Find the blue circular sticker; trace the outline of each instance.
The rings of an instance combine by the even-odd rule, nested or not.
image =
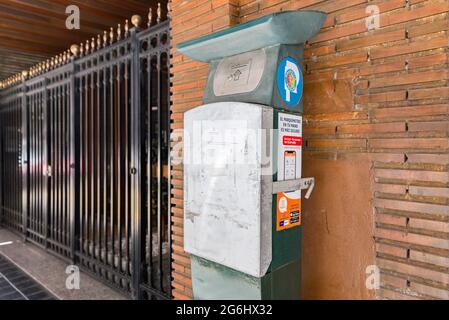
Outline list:
[[[302,97],[303,91],[303,77],[302,72],[297,62],[294,58],[290,57],[285,57],[280,63],[277,72],[277,84],[280,95],[283,100],[288,106],[292,106],[298,104]]]

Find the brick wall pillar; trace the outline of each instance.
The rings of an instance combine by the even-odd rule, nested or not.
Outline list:
[[[172,62],[173,66],[172,71],[174,75],[172,79],[173,84],[172,89],[172,114],[174,143],[181,140],[182,133],[178,129],[183,129],[183,112],[202,104],[203,91],[207,80],[208,65],[191,60],[177,52],[176,44],[232,26],[238,22],[238,0],[200,0],[196,1],[174,0],[171,3],[172,13],[172,39],[173,47],[172,51],[173,57]],[[183,251],[183,168],[182,164],[175,164],[172,171],[173,177],[172,202],[174,206],[172,210],[172,225],[173,274],[173,295],[175,299],[192,299],[192,293],[190,275],[190,260],[188,254]]]

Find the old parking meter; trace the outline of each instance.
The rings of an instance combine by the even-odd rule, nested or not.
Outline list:
[[[210,63],[209,74],[202,106],[189,110],[184,115],[184,249],[191,254],[192,283],[194,299],[299,299],[301,274],[301,190],[308,189],[305,198],[309,197],[314,185],[314,178],[301,178],[302,127],[303,59],[304,43],[320,30],[326,14],[316,11],[289,11],[274,14],[178,45],[177,50],[193,59]]]

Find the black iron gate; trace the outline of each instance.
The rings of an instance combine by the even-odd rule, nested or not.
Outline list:
[[[22,137],[21,133],[22,129],[22,95],[21,87],[13,87],[4,91],[5,95],[2,99],[2,106],[0,112],[0,172],[2,179],[0,186],[0,198],[2,206],[0,220],[2,224],[18,232],[22,232],[23,228],[22,203],[22,168],[21,164],[22,146]]]
[[[3,91],[0,96],[1,110],[1,218],[4,225],[23,234],[24,238],[79,266],[108,284],[139,299],[165,299],[171,297],[170,190],[170,46],[169,21],[164,21],[145,30],[134,28],[128,30],[115,41],[112,31],[82,45],[73,57],[66,53],[32,70],[31,78]]]

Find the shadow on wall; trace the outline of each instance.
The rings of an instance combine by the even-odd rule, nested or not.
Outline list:
[[[357,159],[345,160],[338,160],[312,159],[305,153],[303,168],[305,177],[315,177],[316,181],[315,189],[310,199],[303,202],[302,287],[304,299],[375,299],[375,290],[368,290],[365,285],[366,277],[366,267],[374,264],[375,253],[373,235],[373,217],[371,205],[372,191],[372,184],[370,174],[370,160],[368,155],[358,155]]]

